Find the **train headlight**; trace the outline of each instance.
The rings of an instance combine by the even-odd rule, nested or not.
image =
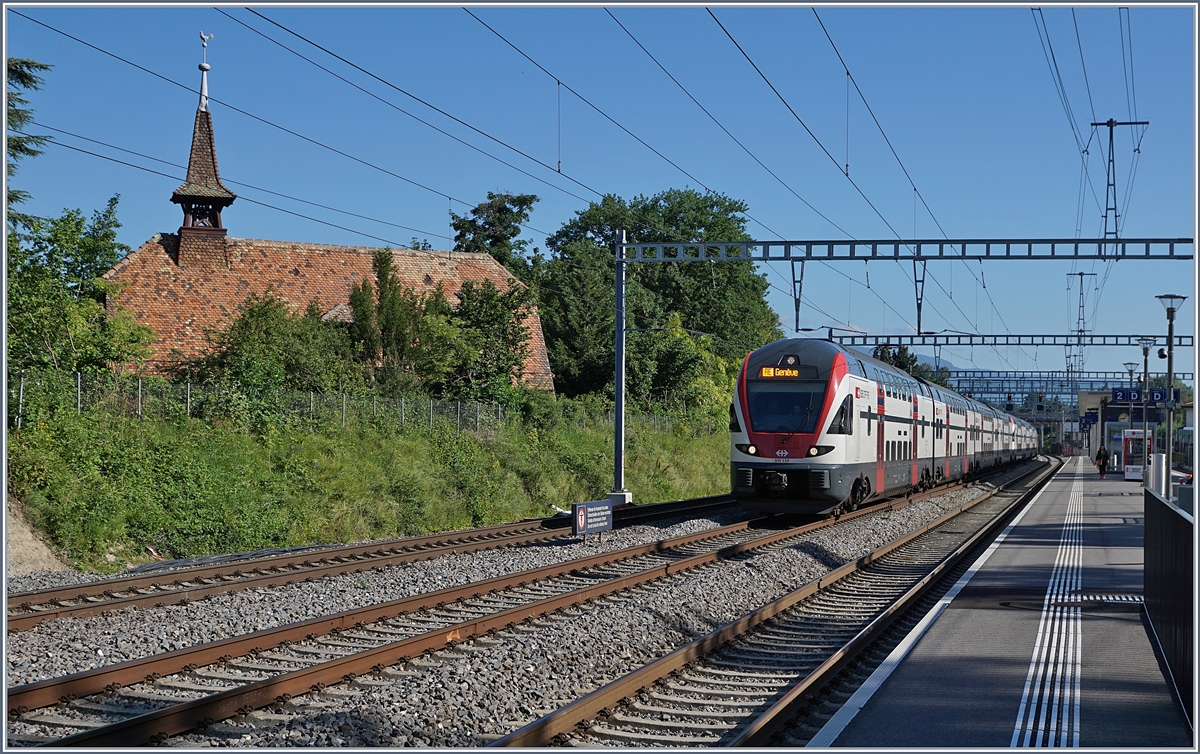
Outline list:
[[[735,444],[735,448],[739,451],[749,455],[758,455],[758,450],[756,446],[752,444]]]
[[[827,446],[815,445],[810,447],[807,453],[808,458],[826,454],[834,450],[834,446]]]

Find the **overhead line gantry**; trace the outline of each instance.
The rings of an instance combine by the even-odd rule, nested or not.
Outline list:
[[[783,240],[758,240],[738,242],[648,243],[622,244],[625,262],[715,262],[722,261],[791,262],[797,331],[800,324],[800,309],[805,263],[809,261],[833,262],[910,261],[921,269],[914,277],[918,332],[920,332],[925,279],[924,267],[930,261],[1006,260],[1010,261],[1095,260],[1103,261],[1146,260],[1191,261],[1194,257],[1193,238],[1104,238],[1100,239],[1058,238],[986,239]]]

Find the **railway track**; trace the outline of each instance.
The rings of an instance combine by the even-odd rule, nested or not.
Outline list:
[[[826,521],[774,531],[763,519],[729,526],[409,598],[12,688],[8,691],[9,739],[12,743],[97,746],[148,743],[235,715],[257,715],[260,719],[317,705],[329,694],[350,694],[414,670],[394,670],[391,666],[446,647],[544,615],[720,560],[774,546],[839,523]],[[897,501],[888,506],[866,509],[840,518],[843,523],[907,505],[910,501]],[[45,735],[47,728],[62,732],[62,737]]]
[[[66,617],[80,617],[128,607],[150,607],[191,602],[213,596],[242,590],[283,585],[381,568],[452,554],[571,538],[571,518],[558,516],[462,531],[321,549],[125,576],[88,583],[7,595],[7,631],[23,631],[41,622]],[[737,505],[727,495],[630,507],[614,511],[614,526],[618,528],[642,524],[679,515],[717,512]]]
[[[807,712],[827,718],[838,698],[817,696],[851,663],[976,546],[990,539],[1061,465],[1049,464],[994,492],[858,559],[646,666],[615,681],[496,741],[493,746],[538,746],[555,744],[588,747],[613,746],[736,746],[795,745],[811,737],[813,729],[804,719]]]

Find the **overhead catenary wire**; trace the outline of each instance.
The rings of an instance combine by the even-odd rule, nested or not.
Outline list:
[[[606,8],[608,15],[673,83],[740,148],[753,160],[790,193],[811,210],[848,238],[854,238],[851,234],[811,204],[767,165],[740,140],[689,91],[610,10]],[[823,260],[813,260],[845,277],[854,284],[864,285]],[[876,291],[871,291],[877,298],[905,321],[903,316],[885,299]],[[870,290],[869,277],[867,283],[864,287]],[[783,237],[774,231],[769,231],[778,237]],[[775,272],[773,267],[768,264],[767,268]],[[788,295],[794,298],[794,293]],[[809,305],[813,306],[810,299]]]
[[[836,159],[807,125],[731,33],[720,21],[709,7],[705,9],[751,66],[763,80],[793,117],[805,130],[834,165],[838,167],[838,172],[842,173],[841,167]],[[903,238],[851,177],[843,173],[845,177],[880,219],[897,238]],[[929,307],[945,321],[949,321],[931,301]],[[913,278],[907,273],[897,259],[897,265],[908,280],[913,283]],[[969,322],[970,318],[955,304],[958,309]]]
[[[247,188],[341,214],[430,236],[452,240],[450,236],[432,232],[357,213],[304,199],[232,179],[226,176],[222,182]],[[177,168],[186,169],[186,166],[78,134],[35,121],[30,121],[32,125],[111,149]]]
[[[299,133],[209,95],[209,102],[221,105],[233,111],[294,136],[306,142],[327,150],[358,163],[396,178],[468,207],[474,207],[472,203],[418,183],[387,169],[369,162]],[[10,12],[95,51],[150,75],[153,77],[193,93],[197,93],[196,89],[136,63],[14,9],[9,8]],[[669,231],[656,227],[651,223],[638,222],[643,227],[670,235]],[[599,191],[588,186],[587,188],[598,196],[605,196]],[[683,241],[691,240],[676,236],[676,240]]]
[[[848,84],[852,84],[905,176],[914,192],[914,238],[917,238],[916,225],[916,202],[918,198],[944,238],[950,238],[919,190],[883,127],[858,84],[831,35],[814,7],[813,14],[834,51],[847,76]],[[975,278],[977,284],[986,290],[986,284],[982,278],[982,261],[980,265],[980,277],[976,277],[966,262],[964,250],[959,252],[960,260],[969,273]],[[1003,316],[999,311],[989,291],[986,295],[992,310],[999,315],[1006,332],[1011,333]],[[969,321],[968,317],[957,305],[935,275],[930,274],[930,278],[944,292],[959,311]],[[1021,352],[1029,357],[1022,347]]]
[[[561,162],[556,166],[552,166],[469,123],[409,92],[389,81],[331,50],[313,40],[254,10],[247,8],[248,11],[280,29],[368,76],[390,88],[411,98],[423,105],[498,144],[507,148],[540,166],[551,170],[597,196],[603,198],[606,194],[561,170]],[[617,122],[597,108],[568,86],[555,77],[518,49],[519,52],[554,79],[557,86],[567,88],[570,92],[595,109],[615,124]],[[684,241],[692,241],[672,233],[665,229],[657,227],[643,217],[639,220],[638,224],[647,229],[666,234],[675,236],[675,240]],[[711,193],[711,189],[669,160],[667,161]],[[546,184],[581,201],[587,201],[581,197],[553,184]],[[476,17],[474,18],[515,49],[514,45],[493,29]],[[619,124],[616,124],[644,145],[646,143]],[[743,213],[752,221],[766,228],[764,224],[747,214]],[[647,144],[646,146],[658,154],[659,153]],[[277,44],[283,47],[282,43],[272,40]]]

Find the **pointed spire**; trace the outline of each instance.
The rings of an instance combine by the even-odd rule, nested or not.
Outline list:
[[[199,66],[199,69],[202,73],[200,95],[199,111],[208,112],[208,90],[207,73],[211,68],[206,59],[207,43],[216,35],[210,34],[206,35],[203,31],[200,31],[200,37],[202,40],[202,62]]]
[[[212,68],[206,61],[207,42],[214,36],[200,31],[204,53],[199,69],[202,73],[199,105],[197,110],[186,181],[173,192],[171,202],[183,205],[185,212],[185,226],[204,225],[219,227],[219,210],[232,203],[237,196],[220,182],[216,158],[211,115],[208,109],[208,91],[207,72]]]

